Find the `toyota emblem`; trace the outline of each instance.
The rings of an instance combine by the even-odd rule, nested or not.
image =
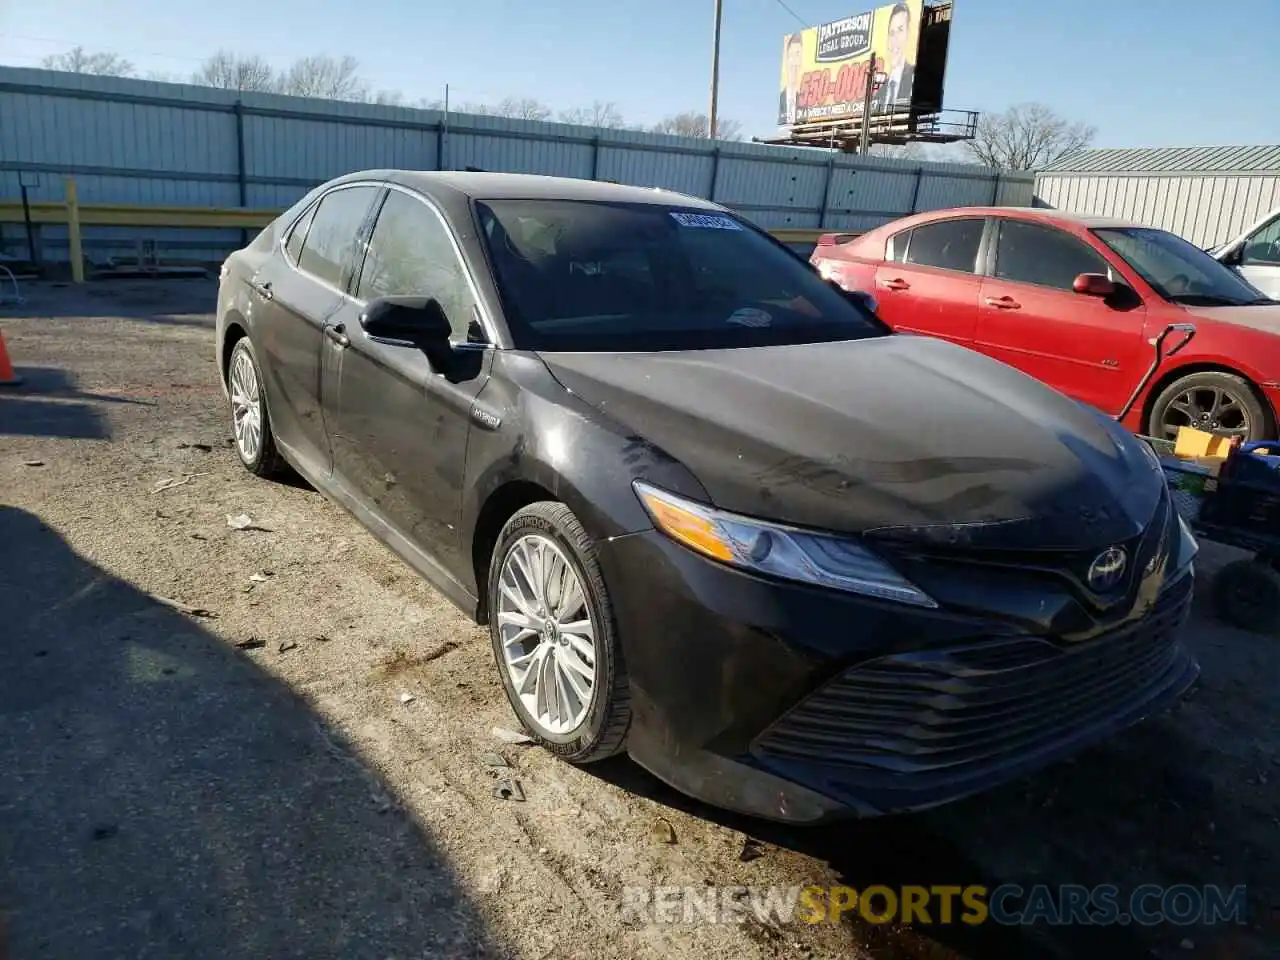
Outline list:
[[[1115,588],[1122,582],[1127,565],[1127,556],[1124,550],[1118,547],[1112,546],[1103,551],[1094,559],[1087,573],[1088,586],[1096,592],[1105,593]]]

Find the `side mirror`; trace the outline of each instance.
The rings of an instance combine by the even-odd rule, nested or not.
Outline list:
[[[434,368],[443,372],[449,368],[453,359],[453,352],[450,340],[452,328],[444,309],[435,298],[397,297],[378,298],[369,302],[360,317],[360,324],[365,333],[373,340],[391,345],[415,347],[423,351]]]
[[[1079,294],[1104,298],[1111,296],[1116,292],[1116,284],[1104,274],[1084,273],[1077,276],[1073,282],[1073,291]]]

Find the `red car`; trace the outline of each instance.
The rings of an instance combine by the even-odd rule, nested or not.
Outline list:
[[[1171,233],[1133,223],[1030,208],[957,208],[920,214],[884,225],[860,236],[823,234],[809,259],[821,273],[847,290],[872,294],[881,318],[898,331],[944,338],[994,357],[1109,415],[1119,415],[1154,360],[1153,340],[1171,324],[1193,323],[1197,331],[1186,347],[1165,361],[1122,422],[1132,431],[1171,438],[1182,424],[1252,440],[1275,438],[1280,404],[1280,305],[1197,247]]]

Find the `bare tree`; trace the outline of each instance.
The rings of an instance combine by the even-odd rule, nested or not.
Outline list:
[[[336,58],[325,55],[318,55],[300,58],[285,72],[280,82],[280,92],[290,95],[323,99],[354,101],[366,101],[369,95],[367,84],[358,74],[359,64],[357,59],[351,56]]]
[[[580,107],[569,110],[561,111],[558,117],[559,122],[583,125],[598,128],[615,129],[624,127],[625,123],[621,114],[613,102],[594,101],[589,107]]]
[[[135,75],[135,67],[131,62],[116,54],[103,52],[89,53],[81,46],[77,46],[63,53],[47,56],[40,63],[46,69],[104,76],[130,77]]]
[[[706,114],[691,111],[665,117],[651,128],[653,132],[690,137],[708,138],[710,130],[710,121]],[[742,136],[740,122],[721,118],[717,118],[717,139],[726,140],[740,140]]]
[[[192,75],[191,83],[224,89],[243,91],[276,92],[279,88],[279,82],[272,67],[264,58],[255,55],[242,57],[225,50],[220,50],[204,62],[200,70]]]
[[[552,113],[551,109],[536,99],[508,97],[502,100],[488,112],[493,115],[528,120],[543,121],[548,119]]]
[[[926,158],[926,151],[923,144],[916,142],[909,142],[902,144],[872,144],[869,155],[873,157],[883,157],[897,159],[909,159],[922,160]]]
[[[1095,128],[1083,123],[1072,123],[1061,117],[1049,107],[1040,103],[1015,104],[1003,113],[981,115],[978,121],[975,140],[965,142],[966,149],[981,163],[990,167],[1007,170],[1035,170],[1068,153],[1088,146],[1096,134]]]

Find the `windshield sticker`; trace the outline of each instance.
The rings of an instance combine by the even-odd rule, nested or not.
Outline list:
[[[726,322],[751,327],[766,327],[771,325],[773,319],[771,314],[763,310],[755,308],[743,308],[735,311]]]
[[[670,212],[670,216],[683,227],[741,231],[745,229],[731,217],[720,215]]]

